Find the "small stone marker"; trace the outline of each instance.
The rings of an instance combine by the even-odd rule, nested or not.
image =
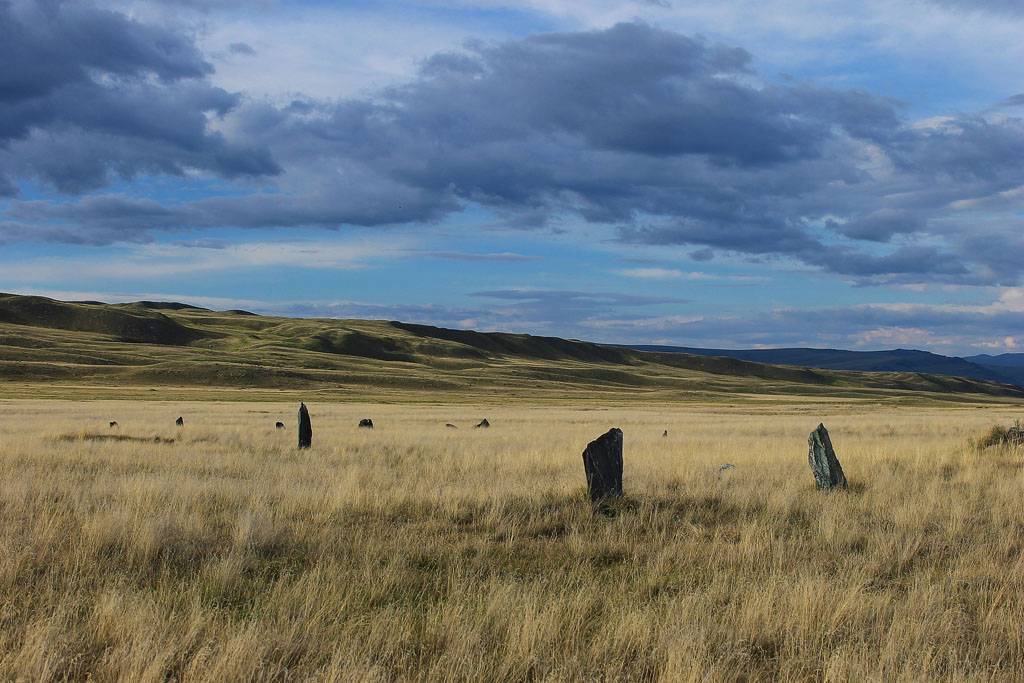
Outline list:
[[[827,491],[836,488],[847,488],[847,479],[837,458],[827,430],[823,424],[819,424],[816,430],[812,431],[808,438],[809,451],[808,458],[815,480],[818,489]]]
[[[176,426],[181,427],[185,424],[184,423],[183,417],[178,417],[175,422]]]
[[[374,425],[373,424],[372,419],[367,418],[365,419],[361,419],[358,424],[358,428],[364,428],[373,429]]]
[[[451,423],[446,423],[446,428],[453,429],[457,429],[457,426]]]
[[[622,483],[623,461],[623,432],[617,428],[613,428],[606,433],[588,444],[582,455],[585,469],[590,500],[595,502],[610,498],[615,498],[623,496]]]
[[[665,430],[662,435],[663,439],[664,438],[668,437],[668,432],[669,431]]]
[[[109,426],[111,428],[113,428],[118,427],[118,423],[115,421],[110,421]]]
[[[279,421],[275,423],[275,428],[278,429],[285,429],[285,424]]]
[[[475,428],[490,428],[490,423],[485,417],[481,422],[476,425],[475,424]]]
[[[311,446],[312,434],[312,430],[310,418],[308,411],[304,403],[300,403],[298,415],[298,448],[301,449],[309,448]]]

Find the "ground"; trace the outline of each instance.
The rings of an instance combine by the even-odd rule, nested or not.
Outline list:
[[[196,680],[313,679],[360,680],[865,680],[930,679],[1019,680],[1024,677],[1024,558],[1023,453],[971,445],[995,423],[1009,424],[1022,412],[1016,405],[891,405],[881,402],[764,399],[735,404],[528,405],[312,403],[314,442],[311,451],[295,450],[297,401],[0,401],[0,679]],[[625,501],[603,514],[594,514],[585,498],[581,453],[586,443],[614,425],[625,431]],[[807,461],[807,434],[821,421],[827,425],[852,488],[828,496],[815,490]],[[355,428],[362,417],[373,418],[375,430]],[[471,428],[484,416],[494,425],[489,431]]]

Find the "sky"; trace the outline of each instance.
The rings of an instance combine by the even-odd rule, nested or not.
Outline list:
[[[741,348],[808,346],[856,349],[916,348],[959,355],[1024,351],[1024,8],[1020,0],[453,0],[350,2],[251,0],[0,0],[0,291],[109,302],[156,299],[282,315],[387,319],[610,342]]]

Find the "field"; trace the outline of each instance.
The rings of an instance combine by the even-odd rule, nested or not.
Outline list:
[[[0,400],[0,679],[195,680],[876,680],[923,679],[1020,680],[1024,677],[1024,520],[1020,453],[970,445],[987,428],[1021,415],[1016,405],[899,405],[843,400],[598,405],[362,404],[310,401],[315,441],[307,453],[294,449],[296,402]],[[624,429],[626,499],[606,514],[594,514],[586,500],[580,453],[587,442],[613,425]],[[848,492],[826,495],[815,491],[806,459],[806,437],[819,421],[825,421],[852,486]],[[376,430],[355,429],[362,417],[374,418]],[[470,428],[484,416],[494,424],[488,431]]]

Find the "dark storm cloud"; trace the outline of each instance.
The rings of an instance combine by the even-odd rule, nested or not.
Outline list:
[[[589,222],[617,225],[623,242],[683,245],[758,256],[783,256],[850,276],[892,281],[980,279],[985,266],[956,251],[956,239],[926,249],[912,244],[952,202],[968,196],[986,196],[1023,184],[1024,131],[1019,120],[965,115],[930,125],[908,125],[892,102],[861,91],[840,91],[804,85],[757,85],[747,52],[638,24],[623,24],[604,31],[543,35],[497,45],[470,45],[462,53],[437,55],[426,61],[418,78],[370,100],[352,100],[292,115],[267,107],[249,107],[240,113],[242,128],[286,163],[300,158],[308,169],[340,160],[444,201],[423,219],[434,220],[451,206],[480,203],[510,220],[527,213],[534,224],[545,225],[555,216],[576,215]],[[835,244],[824,232],[850,239],[851,244]],[[869,249],[852,246],[865,241],[877,244]]]
[[[194,167],[222,177],[283,172],[274,191],[152,207],[129,198],[87,199],[71,204],[12,203],[4,220],[39,226],[38,238],[59,240],[73,232],[83,242],[149,238],[150,231],[220,227],[377,226],[400,223],[432,224],[474,203],[491,211],[502,226],[563,228],[581,220],[614,228],[623,243],[686,246],[703,259],[722,253],[757,259],[786,258],[864,282],[940,282],[1015,285],[1022,274],[997,248],[969,248],[979,234],[996,246],[1013,238],[1006,219],[1021,205],[1012,190],[1024,185],[1024,124],[1018,117],[963,114],[924,122],[906,121],[895,103],[863,91],[760,82],[747,51],[635,23],[598,31],[546,34],[498,44],[475,43],[425,60],[416,78],[368,98],[326,102],[301,97],[287,105],[245,100],[208,85],[209,66],[187,38],[174,34],[155,52],[137,47],[138,39],[91,58],[98,66],[76,72],[58,48],[41,94],[11,96],[0,118],[16,136],[0,154],[0,179],[39,174],[67,192],[99,187],[113,174],[174,173]],[[99,10],[81,10],[94,24],[109,25],[115,37],[160,31]],[[59,5],[44,6],[61,18],[49,39],[22,39],[35,51],[59,39],[62,25],[92,25]],[[205,115],[223,116],[230,138],[210,130]],[[998,214],[978,228],[973,211],[984,204]],[[96,79],[96,68],[117,78]]]
[[[239,105],[240,97],[210,85],[206,79],[213,69],[186,35],[129,20],[124,15],[83,3],[42,0],[38,2],[0,2],[0,110],[0,178],[41,178],[64,192],[77,193],[101,187],[116,176],[130,178],[143,173],[183,174],[189,168],[203,169],[227,177],[272,174],[279,171],[267,150],[234,145],[208,126],[207,116],[222,117]]]

